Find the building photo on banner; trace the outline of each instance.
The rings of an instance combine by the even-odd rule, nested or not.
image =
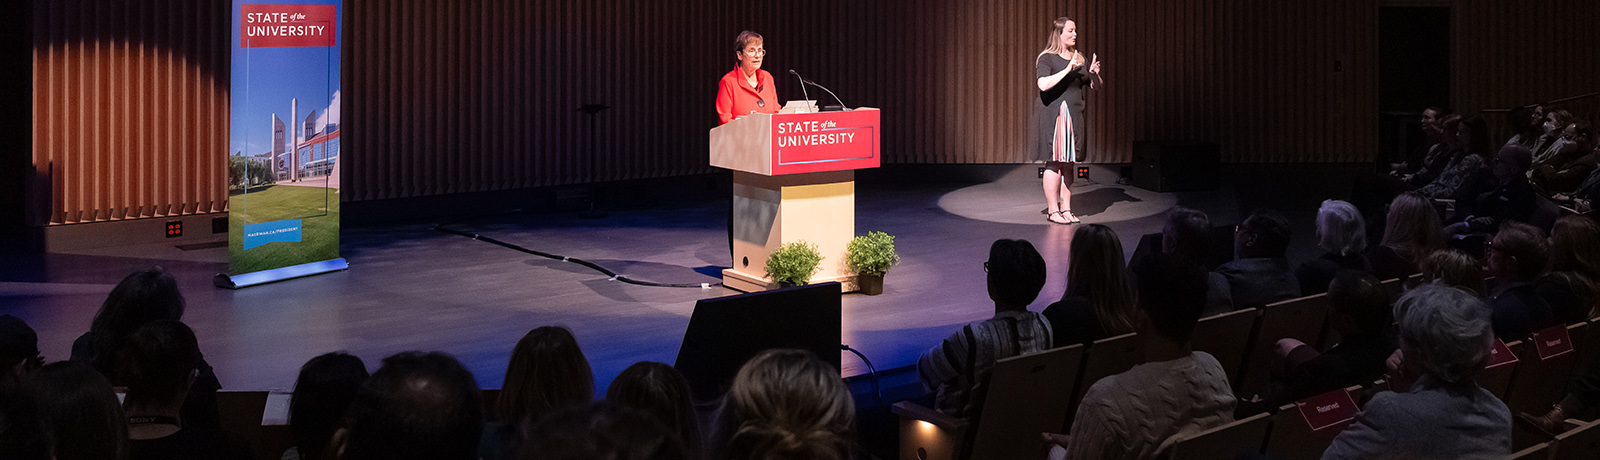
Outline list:
[[[345,265],[339,254],[340,211],[339,207],[340,105],[340,44],[338,27],[341,2],[322,0],[300,1],[280,0],[269,3],[234,1],[231,124],[229,142],[229,274],[217,277],[218,286],[238,287],[340,269]]]

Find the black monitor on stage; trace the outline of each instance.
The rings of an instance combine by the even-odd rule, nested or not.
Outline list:
[[[761,351],[776,348],[808,349],[836,369],[840,368],[841,320],[841,285],[831,282],[776,290],[698,300],[673,367],[686,377],[696,401],[706,402],[721,397],[742,365]]]

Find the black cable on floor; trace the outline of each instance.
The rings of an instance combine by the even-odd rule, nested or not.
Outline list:
[[[612,280],[641,286],[708,289],[715,286],[722,286],[721,282],[690,284],[686,283],[672,284],[636,280],[620,275],[597,264],[585,260],[547,253],[504,242],[487,236],[448,228],[447,225],[478,218],[479,217],[469,217],[436,225],[433,230],[466,237],[525,253],[560,261],[576,263],[592,269],[607,276]],[[514,213],[521,210],[514,210],[494,215]]]
[[[859,357],[866,365],[869,369],[869,378],[871,381],[873,389],[877,399],[878,403],[882,404],[884,400],[882,396],[876,371],[874,367],[864,354],[846,344],[840,344],[841,350],[849,351]]]

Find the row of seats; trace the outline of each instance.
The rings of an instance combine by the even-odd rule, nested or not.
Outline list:
[[[276,399],[270,391],[236,391],[224,390],[217,393],[218,405],[222,429],[237,440],[245,443],[258,460],[279,460],[283,452],[293,445],[293,438],[287,423],[287,398]],[[491,413],[501,390],[497,389],[484,389],[482,395],[485,413]]]
[[[1081,344],[998,361],[991,372],[982,411],[971,419],[959,419],[910,402],[896,403],[892,409],[900,418],[900,459],[1029,458],[1037,455],[1040,432],[1069,432],[1076,406],[1090,386],[1099,379],[1126,371],[1144,360],[1134,333]],[[1280,302],[1260,308],[1225,313],[1200,320],[1192,337],[1193,348],[1213,355],[1224,368],[1236,396],[1245,400],[1267,388],[1276,341],[1288,337],[1323,348],[1340,340],[1326,321],[1330,307],[1325,293]],[[1577,351],[1540,360],[1533,347],[1520,340],[1508,344],[1519,361],[1487,370],[1483,385],[1507,403],[1512,410],[1542,414],[1563,397],[1576,365],[1600,350],[1600,335],[1585,322],[1568,328]],[[1280,443],[1264,443],[1267,452],[1286,459],[1319,458],[1339,429],[1326,429],[1316,432],[1327,439],[1320,443],[1299,440],[1299,436],[1279,434]],[[1263,414],[1238,421],[1265,424],[1276,422],[1282,432],[1292,421],[1305,428],[1306,423],[1289,404],[1274,414]],[[1520,431],[1514,434],[1518,449],[1549,441],[1548,436]],[[1382,284],[1396,298],[1407,280],[1394,278]],[[1370,385],[1363,396],[1384,388]],[[1298,455],[1286,454],[1289,448],[1303,448]]]

